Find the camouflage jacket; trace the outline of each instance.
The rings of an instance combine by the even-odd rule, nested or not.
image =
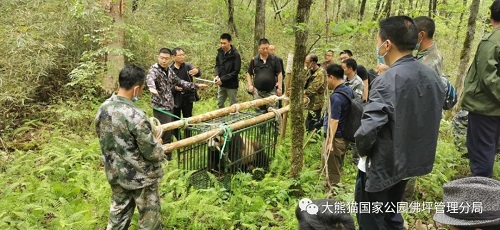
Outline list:
[[[323,95],[325,91],[326,85],[326,79],[325,72],[321,66],[315,72],[311,74],[306,81],[305,94],[310,100],[305,109],[312,110],[318,110],[322,109],[324,102],[325,96]]]
[[[147,85],[151,89],[156,89],[159,95],[152,94],[152,107],[161,109],[169,111],[173,110],[174,106],[174,101],[173,92],[175,86],[179,86],[183,88],[192,91],[196,91],[197,87],[195,83],[185,81],[176,76],[174,72],[169,68],[163,68],[157,63],[150,67],[146,80]]]
[[[433,45],[426,49],[419,51],[416,55],[416,59],[422,62],[433,69],[438,73],[438,77],[443,75],[442,68],[443,58],[436,46],[436,43],[433,43]]]
[[[97,113],[95,120],[95,126],[102,152],[106,175],[108,180],[111,185],[119,185],[126,189],[132,190],[141,188],[156,183],[163,175],[163,171],[160,163],[164,158],[164,153],[161,144],[155,141],[153,137],[151,125],[145,113],[133,104],[130,99],[115,95],[113,95],[102,104]]]
[[[363,93],[364,87],[362,79],[357,75],[352,79],[350,81],[347,77],[347,76],[344,77],[345,81],[345,85],[349,86],[361,99]]]

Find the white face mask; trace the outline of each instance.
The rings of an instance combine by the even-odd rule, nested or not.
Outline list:
[[[137,85],[134,89],[134,93],[132,99],[131,98],[132,102],[135,102],[139,100],[137,96],[136,95],[136,89],[138,89],[138,87]]]

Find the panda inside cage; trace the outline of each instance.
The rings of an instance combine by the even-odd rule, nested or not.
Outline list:
[[[268,171],[270,162],[274,157],[278,131],[276,119],[272,119],[238,130],[227,130],[224,134],[213,136],[206,141],[194,144],[178,151],[178,165],[180,169],[191,171],[195,171],[190,177],[190,184],[196,187],[206,188],[211,186],[210,176],[206,173],[210,173],[226,184],[231,175],[240,172],[244,172],[253,173],[257,172]],[[230,125],[237,122],[255,117],[262,114],[254,113],[241,113],[232,114],[210,120],[204,123],[188,127],[189,131],[183,133],[188,133],[193,136],[211,130]]]

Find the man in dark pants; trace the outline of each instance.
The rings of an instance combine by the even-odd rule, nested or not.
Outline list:
[[[174,97],[174,104],[175,102],[173,113],[176,116],[180,118],[182,113],[182,118],[187,118],[192,116],[193,106],[193,102],[196,101],[198,96],[196,91],[185,90],[180,86],[175,86]],[[193,77],[201,77],[201,71],[189,63],[184,63],[185,55],[185,51],[181,48],[175,48],[171,51],[173,52],[174,62],[170,66],[174,73],[181,79],[188,82],[193,82]],[[177,140],[181,140],[179,129],[174,129],[173,134]],[[186,138],[190,136],[189,130],[187,128],[185,131],[185,136]]]
[[[147,75],[146,82],[152,95],[152,100],[153,114],[160,122],[162,124],[168,123],[173,121],[172,113],[174,108],[174,100],[172,90],[174,90],[174,86],[180,86],[185,90],[189,90],[193,91],[197,89],[205,89],[209,86],[205,84],[196,84],[182,80],[176,76],[174,72],[168,67],[171,59],[171,50],[167,48],[163,48],[159,50],[158,58],[158,62],[151,66]],[[162,142],[165,144],[172,142],[172,131],[165,131],[162,136]],[[171,154],[166,152],[168,161],[171,159]]]
[[[247,92],[252,93],[254,99],[259,99],[268,97],[273,95],[282,96],[282,72],[281,65],[275,55],[269,55],[269,50],[268,50],[270,43],[266,38],[259,39],[259,54],[249,62],[246,80],[247,78],[248,87]],[[256,109],[257,112],[265,113],[269,107],[275,107],[277,106],[272,104],[270,105],[262,106]]]
[[[361,230],[372,229],[404,229],[404,223],[401,214],[397,212],[396,205],[402,198],[408,178],[427,174],[432,171],[435,156],[445,90],[444,86],[434,70],[414,58],[412,54],[417,42],[417,28],[412,19],[406,16],[396,16],[380,20],[377,38],[377,56],[382,58],[391,67],[374,80],[369,95],[369,102],[364,108],[361,124],[355,135],[355,141],[361,157],[358,166],[358,173],[355,191],[355,199],[358,204],[366,202],[370,204],[366,212],[361,204],[357,214],[357,220]],[[373,205],[379,205],[380,210]]]
[[[216,61],[214,75],[215,73],[215,83],[219,86],[218,89],[217,104],[219,108],[224,108],[226,99],[229,97],[230,105],[237,103],[237,93],[239,85],[238,77],[241,67],[241,58],[236,48],[232,44],[232,39],[230,34],[225,33],[220,36],[220,47],[217,51]]]
[[[463,109],[469,111],[466,142],[470,161],[470,165],[472,176],[492,177],[495,154],[496,143],[500,136],[500,70],[499,72],[500,63],[500,0],[495,0],[490,7],[490,20],[493,27],[493,31],[484,37],[478,46],[477,52],[464,82],[464,88],[462,104]]]

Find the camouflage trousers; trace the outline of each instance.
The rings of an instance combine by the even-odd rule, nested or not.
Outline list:
[[[106,230],[125,229],[129,229],[131,221],[136,205],[139,212],[139,229],[144,229],[153,230],[162,229],[160,214],[160,200],[158,190],[158,182],[149,186],[135,190],[129,190],[125,189],[119,185],[111,185],[112,193],[112,202],[110,206],[110,216]]]
[[[274,95],[276,95],[276,90],[269,91],[271,92],[260,91],[256,88],[254,88],[253,96],[254,100],[257,99],[265,98]],[[270,104],[262,106],[259,107],[255,109],[256,111],[257,112],[262,113],[266,113],[268,112],[268,108],[271,107],[275,108],[277,107],[277,103],[273,103],[275,104]]]

